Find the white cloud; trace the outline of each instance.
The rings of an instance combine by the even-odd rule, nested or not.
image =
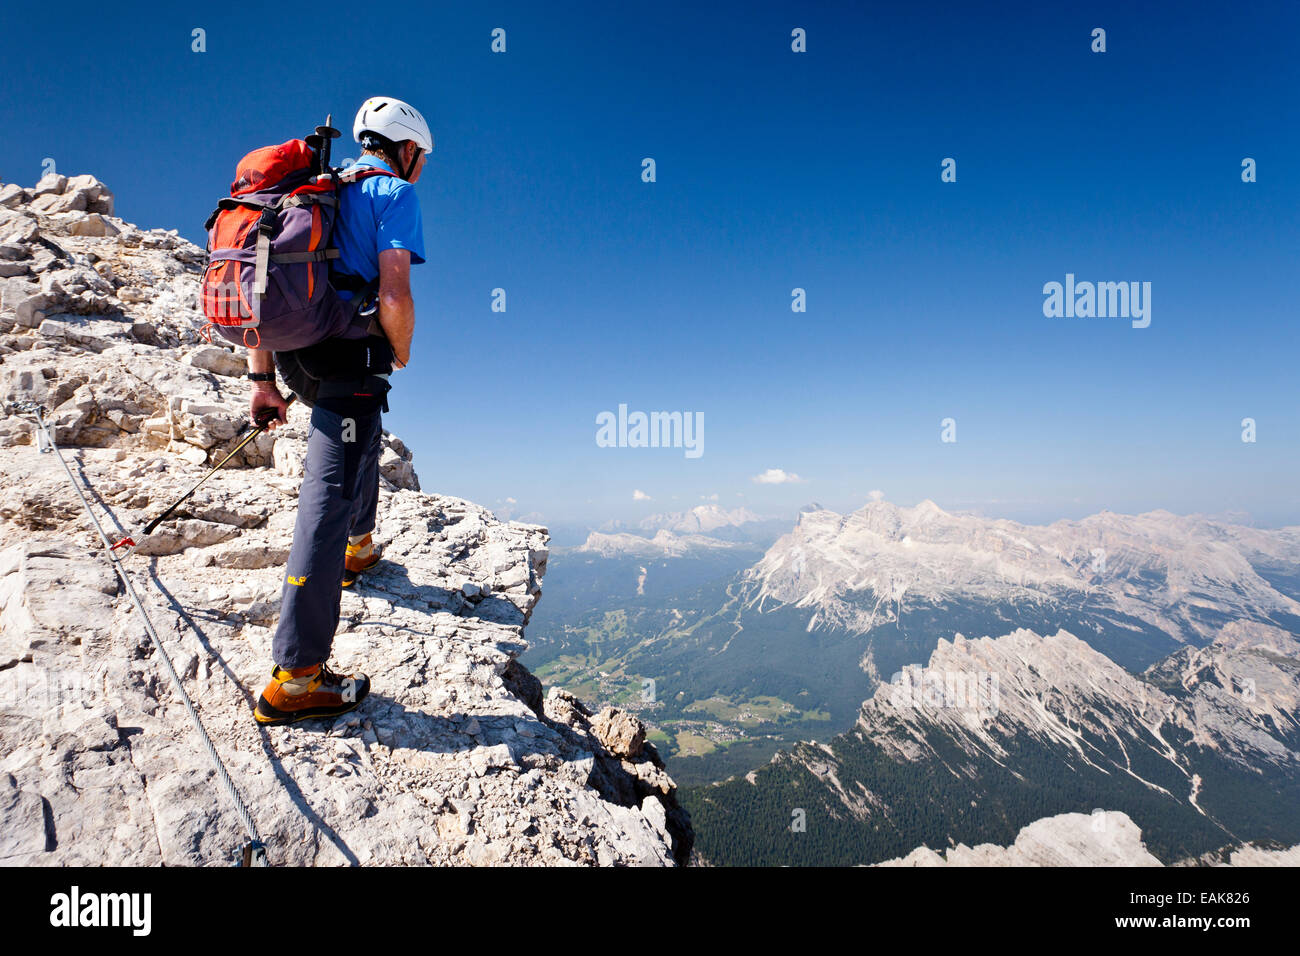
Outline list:
[[[873,501],[879,501],[883,500],[885,496],[883,491],[879,490],[873,490],[868,493],[868,497]]]
[[[517,504],[517,500],[513,497],[506,497],[505,502],[511,505]]]
[[[701,500],[712,501],[719,501],[719,495],[715,493],[711,495],[701,495]]]
[[[761,484],[790,484],[805,483],[806,480],[794,473],[774,468],[770,468],[762,473],[753,477],[751,481]]]
[[[633,501],[645,501],[652,500],[650,496],[644,492],[638,489],[633,491]]]

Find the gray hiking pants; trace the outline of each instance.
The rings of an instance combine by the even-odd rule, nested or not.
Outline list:
[[[316,405],[313,411],[291,550],[287,564],[278,625],[273,640],[274,662],[286,670],[327,662],[339,620],[346,547],[349,534],[362,535],[374,530],[378,497],[378,464],[381,448],[381,412],[344,416]]]

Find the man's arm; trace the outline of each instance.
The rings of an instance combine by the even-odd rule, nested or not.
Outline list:
[[[409,363],[415,320],[414,306],[410,291],[410,252],[405,249],[385,249],[379,252],[380,284],[378,299],[379,323],[393,349],[396,368],[403,368]]]
[[[268,424],[269,430],[274,430],[277,426],[286,422],[287,402],[279,392],[274,381],[253,383],[253,392],[250,404],[250,417],[256,425],[259,413],[265,409],[273,409],[276,415]],[[248,354],[249,371],[256,373],[275,372],[274,353],[268,350],[249,349]]]

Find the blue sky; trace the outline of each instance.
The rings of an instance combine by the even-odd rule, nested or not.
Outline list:
[[[33,183],[46,156],[64,173],[93,172],[114,189],[120,216],[202,241],[202,223],[245,151],[308,132],[330,110],[345,131],[363,98],[380,93],[408,99],[429,118],[437,145],[419,185],[429,262],[414,271],[417,326],[413,367],[398,375],[387,424],[413,447],[424,486],[561,525],[681,509],[708,497],[774,514],[811,500],[848,510],[879,488],[890,499],[1041,521],[1108,510],[1248,511],[1263,523],[1300,523],[1300,418],[1296,404],[1297,97],[1296,4],[961,4],[563,4],[387,5],[382,16],[332,3],[275,5],[237,19],[226,8],[63,4],[58,18],[77,32],[51,34],[48,9],[11,5],[0,41],[6,73],[0,179]],[[1045,319],[1042,286],[1070,272],[1082,280],[1151,282],[1152,325],[1134,330],[1126,319]],[[702,412],[705,451],[597,447],[595,416],[618,408]],[[804,482],[772,485],[751,480],[769,468],[798,474]],[[1258,183],[1241,183],[1242,158],[1258,161]],[[940,443],[940,420],[956,419],[957,443]],[[1090,52],[1092,28],[1107,29],[1107,53]],[[191,53],[191,28],[207,30],[207,53]],[[790,51],[792,28],[806,28],[808,53]],[[489,51],[492,28],[507,30],[507,53]],[[807,313],[790,311],[792,288],[807,289]],[[939,181],[944,157],[957,159],[957,183]],[[1241,442],[1242,418],[1257,419],[1258,442]],[[641,182],[642,157],[656,159],[657,183]],[[494,287],[506,289],[507,312],[490,311]]]

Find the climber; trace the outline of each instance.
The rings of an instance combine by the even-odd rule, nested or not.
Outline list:
[[[354,709],[371,689],[367,675],[339,675],[326,666],[340,615],[341,589],[380,560],[371,540],[376,516],[383,411],[387,411],[388,372],[408,365],[415,320],[409,281],[410,265],[425,262],[420,206],[415,189],[434,141],[425,120],[412,106],[390,97],[371,97],[359,109],[352,133],[364,149],[357,164],[387,171],[341,186],[333,236],[339,253],[330,280],[341,296],[363,295],[363,310],[377,288],[377,322],[369,339],[332,339],[298,353],[250,350],[250,378],[255,382],[250,415],[274,415],[270,427],[285,423],[287,403],[275,385],[277,367],[291,390],[313,407],[303,479],[277,628],[273,640],[273,676],[256,704],[255,717],[260,724],[280,724],[315,716],[331,717]],[[318,382],[303,376],[303,367],[351,368],[351,376],[339,372]]]

